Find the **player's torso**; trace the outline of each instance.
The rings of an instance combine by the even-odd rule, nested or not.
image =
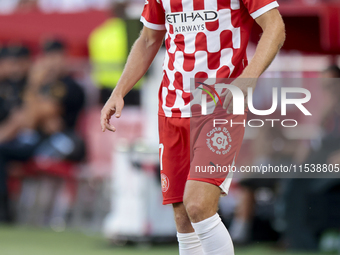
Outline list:
[[[160,92],[160,112],[162,115],[176,117],[188,117],[191,115],[190,110],[190,90],[192,90],[192,78],[225,78],[234,77],[240,74],[246,64],[245,50],[247,43],[252,20],[242,2],[238,0],[159,0],[165,12],[166,27],[167,31],[165,42],[167,52],[164,63],[164,75],[162,85]]]

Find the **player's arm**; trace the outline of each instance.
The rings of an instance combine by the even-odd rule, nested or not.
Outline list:
[[[263,33],[260,40],[258,44],[254,55],[248,66],[245,69],[241,76],[241,77],[246,78],[258,78],[267,68],[273,60],[276,55],[283,44],[285,39],[285,27],[281,15],[277,9],[272,9],[255,19],[255,20],[263,30]]]
[[[255,19],[255,20],[263,30],[263,33],[259,41],[254,55],[248,66],[244,70],[242,74],[234,82],[243,92],[246,99],[247,95],[247,88],[251,87],[255,88],[256,84],[256,79],[263,73],[273,60],[284,42],[285,38],[285,27],[281,15],[277,9],[272,9]],[[224,103],[224,109],[229,105],[228,109],[228,113],[232,112],[232,108],[231,93],[228,93]]]
[[[121,77],[111,95],[101,111],[101,127],[103,132],[107,129],[114,132],[116,130],[114,126],[110,124],[110,117],[115,114],[116,119],[120,117],[122,109],[124,105],[124,97],[142,77],[148,69],[162,44],[166,30],[154,30],[144,26],[144,27],[139,37],[134,44],[129,55],[128,59]]]

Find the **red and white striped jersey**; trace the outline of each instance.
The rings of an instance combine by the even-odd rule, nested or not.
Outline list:
[[[167,30],[165,42],[167,52],[163,63],[163,77],[159,93],[159,114],[168,117],[191,117],[190,102],[190,78],[234,78],[240,75],[247,63],[246,49],[248,42],[253,20],[269,10],[278,7],[277,2],[272,0],[146,0],[141,20],[146,27],[157,30]]]

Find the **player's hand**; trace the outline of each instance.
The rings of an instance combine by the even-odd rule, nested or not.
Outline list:
[[[124,106],[124,101],[122,96],[118,96],[113,93],[106,103],[101,111],[101,117],[100,119],[102,131],[105,132],[105,130],[108,130],[114,132],[116,131],[116,128],[112,125],[110,124],[110,120],[113,115],[117,118],[121,117],[121,112]]]
[[[248,89],[250,87],[254,89],[256,86],[257,79],[255,78],[247,78],[240,76],[230,84],[239,87],[243,93],[244,97],[244,109],[247,109],[247,105]],[[226,109],[228,114],[234,113],[233,112],[233,97],[231,92],[227,89],[226,90],[226,91],[221,94],[222,97],[226,96],[223,104],[223,108]]]

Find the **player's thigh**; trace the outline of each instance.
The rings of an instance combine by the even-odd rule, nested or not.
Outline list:
[[[232,178],[236,160],[241,147],[244,133],[244,126],[233,126],[221,125],[214,127],[213,124],[212,117],[209,116],[204,119],[205,117],[193,119],[194,123],[193,127],[198,127],[193,129],[192,136],[192,142],[194,145],[192,149],[192,156],[190,164],[190,170],[188,180],[192,180],[204,182],[219,187],[224,194],[228,193],[229,188]],[[229,123],[230,121],[241,123],[245,120],[245,116],[232,116],[228,116]],[[217,117],[222,118],[223,114],[217,115]],[[202,118],[205,121],[201,121]]]
[[[212,216],[217,212],[220,194],[221,194],[221,189],[217,186],[211,183],[193,180],[188,180],[185,187],[184,196],[184,203],[187,212],[192,222],[198,222],[203,220]]]

